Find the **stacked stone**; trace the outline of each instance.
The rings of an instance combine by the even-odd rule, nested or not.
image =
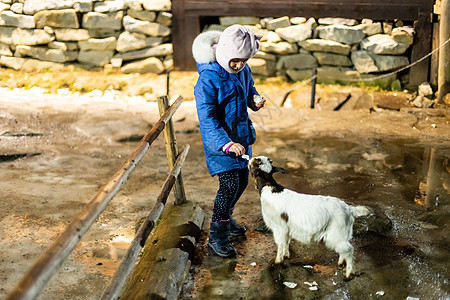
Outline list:
[[[107,1],[85,0],[0,0],[0,65],[18,70],[23,69],[40,69],[48,67],[61,66],[68,63],[80,63],[92,67],[111,67],[120,68],[124,73],[135,72],[151,72],[159,74],[172,67],[172,46],[170,42],[172,17],[170,0],[111,0]]]
[[[79,63],[89,66],[100,67],[121,68],[122,72],[155,73],[159,74],[173,68],[173,48],[170,42],[172,17],[170,0],[0,0],[0,65],[18,70],[23,69],[27,70],[49,68],[66,64]],[[284,75],[295,81],[311,77],[311,68],[316,68],[320,79],[332,82],[370,78],[382,73],[398,69],[409,64],[409,59],[405,54],[413,42],[413,29],[399,23],[375,22],[371,20],[360,21],[338,18],[307,19],[302,17],[288,18],[222,17],[219,25],[208,26],[207,30],[217,29],[222,30],[233,23],[248,25],[257,33],[263,35],[261,50],[254,59],[249,61],[254,74],[266,76]],[[396,74],[385,79],[389,84],[396,79]]]
[[[393,71],[409,64],[409,60],[405,53],[412,44],[414,34],[412,28],[401,23],[376,22],[372,20],[365,19],[360,22],[356,20],[339,18],[321,18],[317,20],[300,17],[291,18],[287,17],[262,19],[250,17],[225,17],[220,19],[220,25],[209,26],[206,30],[222,30],[231,24],[237,23],[249,26],[254,32],[263,36],[259,53],[249,63],[254,74],[265,76],[286,75],[294,81],[301,80],[311,77],[311,69],[317,69],[318,76],[322,81],[341,82],[348,80],[355,80],[372,78],[382,73]],[[396,74],[385,78],[385,83],[389,84],[396,79]]]

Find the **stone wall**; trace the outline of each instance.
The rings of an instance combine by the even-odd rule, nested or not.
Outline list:
[[[81,64],[91,67],[117,68],[126,73],[143,73],[150,72],[160,74],[173,68],[171,36],[171,26],[172,20],[170,0],[114,0],[106,1],[84,0],[0,0],[0,65],[18,70],[40,69],[62,64]],[[307,19],[302,17],[290,18],[221,17],[219,24],[208,25],[204,30],[222,30],[228,26],[236,23],[247,25],[257,33],[263,35],[260,52],[248,62],[254,74],[268,77],[282,75],[296,81],[311,77],[311,69],[316,67],[320,80],[328,79],[332,82],[369,78],[409,65],[408,51],[413,42],[413,29],[409,26],[403,26],[402,22],[379,22],[365,19],[361,21],[336,18]],[[391,75],[384,80],[384,85],[389,85],[397,79],[397,75]]]
[[[249,26],[254,32],[263,36],[260,50],[256,56],[249,61],[253,74],[267,76],[282,75],[296,81],[312,77],[312,69],[316,69],[320,79],[324,82],[346,82],[360,80],[367,80],[367,84],[381,85],[386,88],[392,85],[400,85],[397,73],[372,82],[368,80],[409,65],[409,58],[408,51],[413,42],[414,32],[412,26],[405,26],[402,21],[392,22],[381,22],[365,19],[361,21],[349,19],[333,18],[308,19],[301,17],[291,18],[287,17],[275,18],[224,17],[219,19],[220,24],[209,25],[205,30],[222,30],[231,24],[238,23]],[[408,81],[407,76],[400,79]]]
[[[28,70],[54,67],[59,65],[79,63],[91,67],[107,67],[120,68],[124,73],[139,72],[163,73],[167,69],[171,69],[173,64],[172,56],[173,50],[170,42],[172,17],[170,0],[116,0],[106,1],[84,0],[0,0],[0,65],[18,70],[23,69]]]

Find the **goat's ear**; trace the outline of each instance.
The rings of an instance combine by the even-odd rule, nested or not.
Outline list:
[[[262,171],[259,169],[253,169],[251,172],[252,177],[256,178],[256,177],[260,176]]]
[[[273,167],[272,170],[273,173],[278,172],[284,173],[284,174],[289,172],[285,169],[280,167]]]

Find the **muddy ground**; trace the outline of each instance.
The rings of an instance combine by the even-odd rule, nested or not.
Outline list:
[[[239,254],[236,259],[222,260],[208,251],[206,243],[212,204],[217,188],[217,179],[210,177],[204,160],[192,88],[196,73],[175,73],[171,79],[170,95],[181,94],[186,99],[173,118],[179,147],[188,143],[191,147],[182,172],[187,198],[199,203],[206,215],[203,233],[181,299],[404,299],[408,296],[424,299],[449,299],[448,213],[449,193],[448,181],[450,137],[450,114],[448,108],[414,109],[408,101],[410,93],[377,92],[356,88],[333,86],[319,86],[317,93],[323,104],[312,110],[304,106],[309,103],[310,87],[304,87],[282,107],[283,96],[292,86],[259,82],[256,89],[263,91],[270,100],[266,108],[257,113],[250,113],[257,129],[258,139],[254,147],[254,155],[266,155],[291,172],[275,177],[284,185],[298,191],[342,197],[352,204],[364,204],[374,209],[377,221],[386,220],[375,228],[362,224],[354,239],[358,274],[354,280],[344,283],[342,273],[337,268],[337,256],[320,246],[306,247],[292,243],[292,257],[282,266],[271,265],[276,251],[271,235],[263,230],[258,195],[251,182],[236,208],[236,219],[248,227],[247,240],[234,241]],[[40,89],[19,89],[1,88],[0,93],[0,198],[2,202],[0,213],[0,298],[5,297],[57,236],[96,194],[135,148],[139,140],[159,118],[155,97],[165,93],[165,75],[145,79],[152,92],[143,96],[129,96],[132,85],[128,82],[128,91],[93,92],[87,95],[61,90],[57,93],[48,93]],[[133,237],[138,223],[151,210],[168,172],[164,143],[161,136],[154,143],[129,180],[46,287],[39,299],[97,299],[113,274]],[[436,186],[440,192],[432,198],[417,194],[426,189],[427,179],[417,177],[430,169],[425,153],[435,154],[441,167]],[[346,97],[354,94],[363,103],[333,112],[329,103]],[[306,283],[319,286],[317,291],[312,291]],[[296,283],[296,288],[289,288],[283,282]],[[420,165],[408,163],[416,158]]]

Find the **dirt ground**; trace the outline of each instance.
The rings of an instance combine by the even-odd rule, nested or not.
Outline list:
[[[39,88],[25,89],[0,88],[0,198],[3,206],[0,212],[0,298],[5,297],[58,235],[94,196],[132,152],[140,139],[159,118],[155,97],[165,94],[166,76],[134,78],[124,76],[121,80],[127,81],[127,90],[119,91],[111,89],[106,92],[95,91],[88,94],[77,94],[64,89],[50,93]],[[285,143],[290,136],[305,140],[316,137],[345,138],[393,138],[414,139],[424,145],[448,148],[450,141],[450,114],[448,108],[440,106],[434,109],[415,109],[408,103],[409,93],[402,93],[366,91],[360,88],[318,86],[318,95],[325,99],[325,94],[348,93],[363,93],[372,99],[372,108],[352,109],[336,111],[319,108],[312,110],[291,99],[288,107],[279,107],[286,91],[296,85],[260,82],[255,86],[269,98],[268,106],[258,113],[250,113],[257,130],[258,138],[253,154],[268,154],[285,166],[295,168],[295,160],[277,157],[277,147]],[[39,299],[97,299],[113,274],[133,237],[138,223],[151,210],[168,172],[164,141],[161,137],[156,140],[127,183],[84,237],[57,274],[50,281]],[[190,150],[182,171],[187,197],[201,205],[206,215],[204,228],[207,229],[218,180],[209,176],[203,154],[193,96],[196,74],[189,72],[174,72],[170,79],[170,95],[180,94],[186,99],[173,117],[178,146],[190,144]],[[256,276],[250,263],[258,258],[258,253],[266,253],[257,261],[261,273],[276,249],[269,235],[262,239],[256,228],[261,219],[258,196],[251,183],[243,196],[243,204],[236,209],[236,218],[246,224],[249,229],[246,242],[237,246],[240,256],[247,263],[231,266],[221,264],[222,268],[237,268],[249,287]],[[206,238],[204,234],[198,246],[199,251],[182,298],[187,299],[202,298],[204,281],[211,281],[211,270],[216,262],[206,250]],[[140,88],[144,85],[151,88],[145,96],[129,95],[133,88],[133,79]],[[304,102],[309,102],[310,86],[303,87]],[[201,269],[200,264],[207,264],[207,269]],[[288,158],[292,153],[283,153]],[[101,80],[95,76],[92,81]]]

